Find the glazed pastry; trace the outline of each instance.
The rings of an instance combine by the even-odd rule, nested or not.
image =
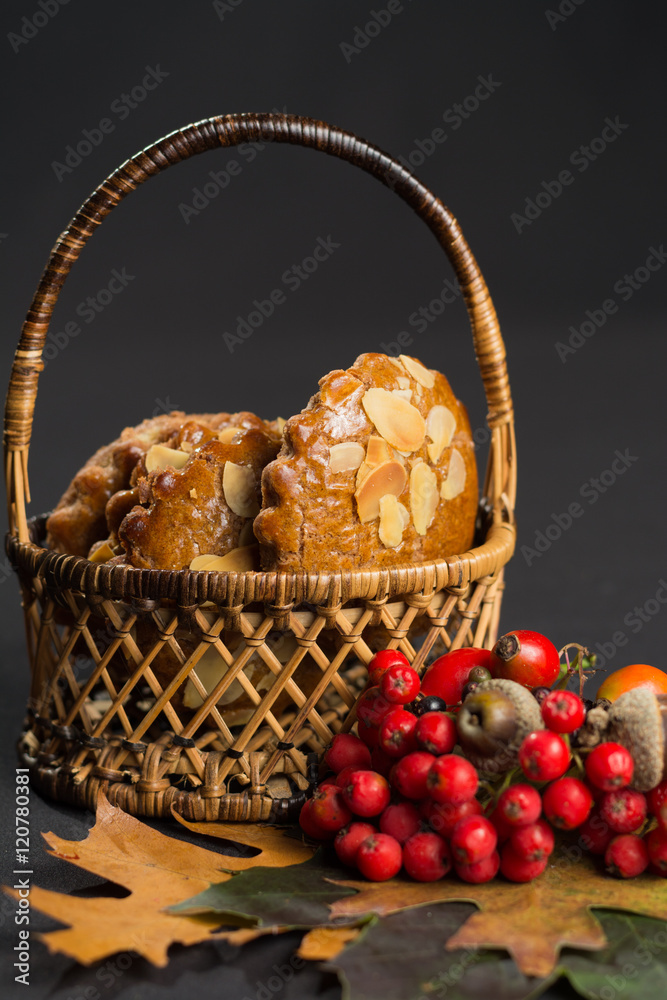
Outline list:
[[[262,478],[263,505],[253,527],[260,544],[261,565],[264,570],[315,572],[330,569],[361,570],[436,559],[463,552],[472,545],[478,500],[477,474],[471,429],[464,406],[456,399],[445,377],[410,357],[391,358],[381,354],[363,354],[350,369],[331,372],[320,381],[320,390],[301,413],[288,420],[284,428],[284,443],[277,459],[266,467]]]

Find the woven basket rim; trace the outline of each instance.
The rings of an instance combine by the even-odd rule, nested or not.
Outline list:
[[[127,566],[113,566],[92,562],[85,557],[56,552],[33,541],[21,542],[11,531],[6,534],[6,550],[17,566],[23,565],[58,587],[67,587],[120,600],[173,600],[188,606],[210,601],[215,604],[237,606],[257,602],[330,604],[354,599],[383,600],[387,597],[437,591],[444,587],[461,588],[482,577],[496,576],[513,554],[516,533],[512,518],[505,520],[495,520],[490,526],[482,543],[462,553],[430,561],[414,562],[373,570],[323,570],[319,573],[262,571],[150,570]],[[46,514],[30,518],[28,523],[35,533],[44,522]]]

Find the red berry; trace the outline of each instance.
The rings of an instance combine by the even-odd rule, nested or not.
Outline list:
[[[548,856],[554,851],[555,841],[553,830],[545,821],[540,819],[534,823],[514,830],[510,837],[510,845],[516,854],[528,861],[539,861]]]
[[[337,832],[352,820],[352,816],[343,797],[342,790],[335,785],[320,785],[314,792],[312,799],[311,815],[315,822],[323,829],[333,834]]]
[[[396,664],[405,665],[409,665],[409,662],[404,654],[398,650],[385,649],[377,652],[371,659],[368,665],[368,669],[369,681],[371,685],[378,685],[383,674],[392,666]]]
[[[447,754],[436,758],[429,773],[427,781],[428,793],[436,802],[446,802],[457,805],[474,798],[478,787],[478,775],[476,770],[470,762],[464,758],[453,754]]]
[[[420,691],[420,678],[417,672],[409,665],[397,663],[388,668],[383,674],[379,683],[380,692],[390,703],[403,705],[412,701]]]
[[[600,813],[611,829],[617,833],[628,834],[638,830],[644,823],[647,813],[647,804],[645,796],[640,792],[627,788],[621,788],[604,794],[600,802]]]
[[[549,693],[541,704],[541,711],[543,720],[548,729],[557,733],[571,733],[578,729],[584,723],[586,712],[582,699],[573,692],[565,690],[557,690]]]
[[[514,831],[514,828],[503,819],[496,806],[490,814],[489,818],[496,830],[498,838],[498,842],[501,843],[509,839],[509,838]]]
[[[417,718],[411,713],[400,707],[394,707],[384,718],[380,724],[378,738],[378,745],[389,757],[396,758],[404,756],[417,748],[415,733]]]
[[[407,755],[398,761],[392,769],[390,779],[393,786],[400,794],[409,799],[416,800],[426,798],[429,793],[427,779],[432,765],[436,759],[433,755],[423,751],[415,751]]]
[[[333,838],[334,833],[326,830],[321,827],[314,817],[312,812],[313,806],[312,798],[306,800],[300,811],[299,818],[299,825],[307,837],[317,840],[329,840]]]
[[[473,864],[484,859],[495,851],[498,839],[496,831],[490,820],[483,816],[472,815],[461,819],[452,832],[450,843],[451,849],[455,862],[459,864]]]
[[[645,841],[651,863],[653,870],[664,876],[667,876],[667,832],[659,828],[655,828],[646,836]]]
[[[457,741],[456,727],[451,717],[443,712],[434,711],[423,714],[418,718],[415,733],[417,744],[420,748],[437,755],[452,753]]]
[[[446,704],[452,706],[461,702],[463,689],[467,682],[471,670],[476,666],[487,667],[493,676],[492,666],[494,658],[490,650],[470,647],[449,652],[438,658],[428,667],[421,681],[421,693],[426,696],[436,696],[443,699]]]
[[[570,761],[570,755],[568,747],[560,736],[547,730],[538,730],[527,735],[521,745],[518,756],[520,765],[526,777],[534,781],[551,781],[562,776],[568,769]]]
[[[469,815],[482,815],[482,807],[479,801],[474,798],[458,805],[435,802],[430,799],[425,800],[420,807],[420,812],[433,831],[448,839],[458,822]]]
[[[354,822],[337,832],[334,841],[334,848],[340,861],[347,866],[354,867],[356,863],[356,855],[359,845],[367,838],[378,831],[369,823],[363,822]]]
[[[362,723],[368,726],[378,727],[385,715],[395,707],[382,696],[379,687],[373,686],[365,690],[360,696],[356,704],[357,719]]]
[[[360,769],[368,769],[371,764],[371,756],[368,748],[359,737],[349,733],[337,733],[324,755],[324,761],[334,772],[339,773],[347,767],[354,766]]]
[[[667,802],[667,778],[647,793],[647,797],[648,809],[651,815],[657,816],[663,803]]]
[[[604,791],[609,791],[629,785],[632,779],[634,768],[634,764],[632,756],[626,748],[617,743],[610,742],[597,745],[586,758],[585,763],[586,776],[590,784]]]
[[[531,881],[540,875],[545,870],[548,863],[548,857],[532,861],[528,860],[521,856],[515,851],[510,842],[506,842],[500,849],[500,870],[504,877],[511,881],[521,883]]]
[[[449,849],[445,840],[432,831],[425,831],[416,833],[406,841],[403,847],[403,865],[406,871],[413,879],[423,882],[435,881],[445,876],[451,868],[451,859]]]
[[[357,730],[359,737],[366,746],[372,751],[378,746],[379,731],[377,726],[367,724],[359,720],[357,723]]]
[[[615,833],[600,813],[599,807],[595,806],[591,812],[588,818],[578,829],[579,842],[586,851],[595,855],[604,855],[608,845],[615,835]]]
[[[352,774],[361,769],[365,770],[372,769],[368,767],[362,768],[351,766],[346,767],[335,776],[335,785],[339,788],[344,788],[347,784],[351,775]]]
[[[571,830],[581,825],[587,818],[593,805],[593,801],[590,791],[582,781],[573,777],[561,777],[546,788],[543,794],[543,807],[544,813],[549,822],[560,829]]]
[[[533,787],[524,783],[519,783],[508,787],[499,797],[496,808],[499,815],[506,824],[512,828],[529,825],[535,823],[541,814],[542,804],[539,792]]]
[[[560,661],[557,649],[549,639],[539,633],[527,630],[519,630],[505,634],[499,639],[493,649],[495,661],[491,671],[494,677],[512,680],[530,689],[541,686],[551,687],[560,673]]]
[[[329,774],[318,783],[318,788],[322,788],[328,786],[340,787],[337,780],[338,776],[334,774]]]
[[[383,881],[393,878],[400,871],[402,864],[402,847],[393,837],[383,833],[374,833],[361,842],[356,853],[356,864],[363,877],[373,881]]]
[[[459,877],[466,882],[473,884],[481,884],[492,880],[497,875],[500,864],[500,857],[498,851],[494,850],[490,855],[480,861],[470,864],[455,864],[455,870]]]
[[[647,867],[649,863],[649,855],[646,844],[641,838],[633,834],[626,834],[615,837],[610,843],[605,853],[605,867],[610,874],[624,878],[632,878],[642,873]]]
[[[366,818],[376,816],[384,810],[390,801],[390,789],[387,780],[376,772],[368,770],[359,770],[351,774],[347,786],[342,791],[342,796],[345,802],[355,815]]]
[[[388,805],[380,816],[379,825],[382,832],[390,835],[403,844],[421,829],[421,818],[415,806],[409,801]]]

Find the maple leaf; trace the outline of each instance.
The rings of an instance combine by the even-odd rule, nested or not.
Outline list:
[[[80,898],[31,886],[30,904],[69,927],[40,935],[51,952],[61,952],[84,964],[90,964],[121,951],[133,950],[158,966],[166,966],[168,947],[174,943],[189,945],[209,939],[221,923],[220,917],[210,913],[194,916],[164,912],[166,908],[203,891],[213,883],[220,883],[232,878],[230,871],[241,871],[258,864],[269,865],[291,864],[312,855],[313,850],[272,828],[249,824],[213,824],[226,839],[260,849],[260,855],[248,858],[225,856],[157,832],[114,806],[101,794],[98,800],[96,822],[84,841],[66,841],[52,833],[43,834],[52,854],[130,890],[130,895],[121,899],[108,897]],[[259,936],[253,927],[216,934],[238,944]],[[15,891],[4,888],[9,895],[17,896]]]
[[[591,912],[591,907],[623,910],[667,921],[667,894],[664,880],[657,876],[643,875],[631,880],[617,880],[601,874],[587,855],[577,862],[551,863],[543,875],[531,883],[517,884],[499,881],[473,886],[447,879],[438,882],[417,884],[397,879],[382,883],[334,880],[342,888],[355,888],[358,895],[342,898],[331,905],[332,918],[350,919],[370,914],[387,915],[406,909],[445,901],[472,902],[479,907],[447,941],[446,948],[503,948],[508,950],[524,975],[544,977],[553,973],[561,947],[568,945],[578,949],[603,949],[608,942],[601,924]]]

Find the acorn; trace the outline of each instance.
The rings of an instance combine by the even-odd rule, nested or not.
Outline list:
[[[632,787],[641,792],[647,791],[658,785],[667,776],[667,694],[656,695],[646,688],[637,687],[621,694],[609,708],[609,725],[606,735],[607,739],[621,744],[631,753],[634,763]]]
[[[518,751],[526,735],[533,731],[544,728],[540,707],[528,689],[511,680],[495,679],[479,683],[478,687],[464,701],[457,718],[458,741],[467,759],[479,770],[491,773],[501,773],[509,770],[518,763]]]

